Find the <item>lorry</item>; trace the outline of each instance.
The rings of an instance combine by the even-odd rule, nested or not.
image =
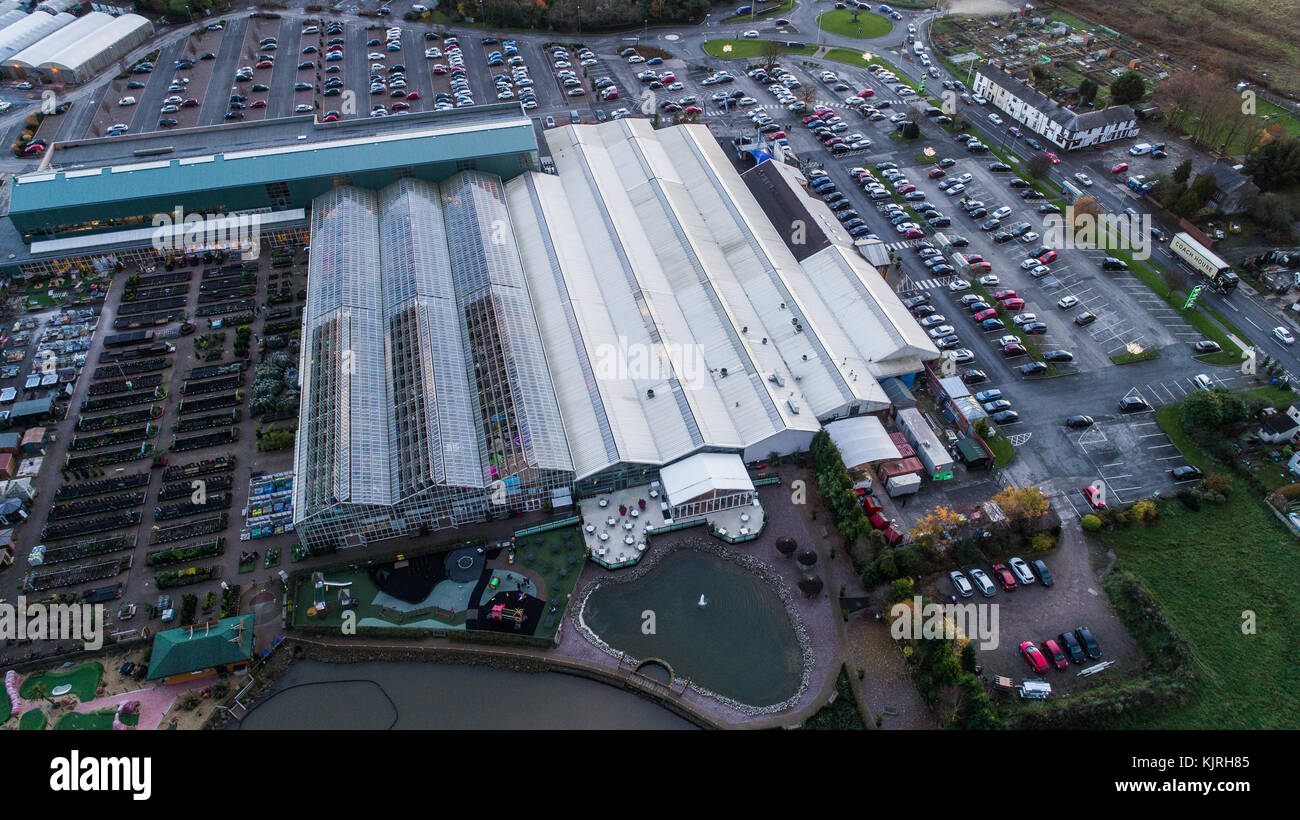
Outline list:
[[[1228,264],[1186,232],[1178,232],[1169,243],[1170,251],[1202,277],[1208,285],[1218,292],[1225,295],[1232,293],[1239,284],[1239,277]]]
[[[906,474],[893,476],[886,480],[885,485],[887,494],[891,497],[897,497],[918,492],[921,488],[922,480],[920,476],[915,473]]]

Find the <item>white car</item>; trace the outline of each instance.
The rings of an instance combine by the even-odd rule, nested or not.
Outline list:
[[[1040,278],[1050,273],[1050,268],[1046,265],[1039,264],[1032,269],[1029,273],[1032,278]]]
[[[969,572],[970,577],[985,597],[993,597],[996,593],[995,587],[984,572],[978,568],[972,568]]]
[[[1012,209],[1007,206],[1001,206],[989,214],[990,218],[1001,219],[1005,218],[1012,213]]]
[[[1285,327],[1280,326],[1274,328],[1272,332],[1274,337],[1279,341],[1285,344],[1290,345],[1294,343],[1295,339],[1291,332]]]
[[[979,278],[979,283],[983,286],[997,286],[1000,282],[998,275],[989,273]]]
[[[1205,390],[1211,390],[1214,386],[1214,382],[1212,378],[1206,374],[1199,374],[1193,378],[1193,382],[1198,389]]]
[[[1057,301],[1057,307],[1063,310],[1067,310],[1076,306],[1079,304],[1079,299],[1073,295],[1069,295]]]
[[[1028,258],[1023,260],[1020,266],[1022,270],[1031,270],[1040,264],[1039,260],[1035,258]]]
[[[971,289],[971,283],[964,279],[956,279],[948,285],[948,290],[953,293],[958,293]]]
[[[1020,583],[1026,585],[1031,584],[1035,582],[1035,577],[1027,564],[1020,557],[1013,557],[1009,559],[1008,564]]]
[[[950,325],[942,325],[929,329],[928,332],[929,336],[933,339],[938,339],[951,334],[955,333],[955,328]]]
[[[744,32],[743,37],[751,39],[758,38],[760,35],[757,30],[749,30]]]
[[[295,106],[295,113],[309,113],[313,111],[313,107],[308,104],[300,104]]]
[[[135,97],[131,96],[125,96],[127,97],[120,98],[117,104],[122,107],[135,105],[137,101]]]
[[[954,588],[962,598],[973,596],[973,587],[967,578],[959,571],[953,571],[948,574]]]
[[[1021,242],[1028,244],[1032,243],[1039,239],[1040,235],[1035,232],[1031,231],[1024,234],[1020,237]]]
[[[1013,316],[1013,323],[1017,326],[1022,326],[1029,323],[1038,321],[1035,313],[1029,312],[1024,312]]]
[[[944,353],[956,364],[966,364],[974,361],[975,357],[973,352],[968,348],[959,348],[947,351]]]
[[[1074,179],[1083,185],[1088,186],[1093,186],[1093,181],[1085,173],[1080,172],[1073,175]]]
[[[1003,123],[1003,119],[999,116],[995,114],[990,114],[988,118],[990,122],[996,125],[1000,125]]]
[[[946,321],[946,317],[941,314],[935,314],[922,318],[919,323],[923,328],[929,328],[937,325],[942,324]]]

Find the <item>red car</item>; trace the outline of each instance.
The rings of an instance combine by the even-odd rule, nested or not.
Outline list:
[[[1001,301],[1004,309],[1012,311],[1021,311],[1025,306],[1025,300],[1018,298],[1012,298]]]
[[[942,169],[935,169],[928,173],[930,178],[935,179],[942,177],[946,175],[946,171]]]
[[[1049,639],[1043,642],[1043,649],[1057,670],[1065,670],[1068,666],[1068,660],[1054,639]]]
[[[768,140],[774,140],[787,137],[786,132],[782,131],[776,131],[767,135]]]
[[[1048,667],[1047,663],[1039,649],[1031,642],[1027,641],[1020,644],[1020,651],[1036,674],[1042,674],[1048,672]]]
[[[328,114],[322,118],[321,122],[333,122],[338,121],[339,117],[334,114]]]
[[[411,106],[407,103],[399,101],[392,104],[391,110],[396,111],[409,110]]]
[[[924,236],[924,234],[921,230],[913,228],[908,230],[903,234],[904,238],[910,239],[917,238]]]
[[[260,108],[265,108],[267,104],[266,100],[259,99],[251,102],[249,107],[255,109]]]
[[[997,317],[997,309],[989,308],[974,314],[973,319],[977,322],[982,322],[988,319]]]
[[[821,116],[834,116],[835,112],[830,108],[823,106],[818,106],[814,108],[815,113]]]
[[[693,106],[688,106],[684,109],[683,113],[687,115],[697,115],[702,113],[702,108],[692,105]]]
[[[992,265],[988,262],[980,261],[971,263],[970,270],[973,272],[988,273],[992,271]]]
[[[1081,488],[1082,494],[1090,505],[1097,510],[1103,510],[1108,508],[1103,499],[1101,491],[1092,485],[1088,485]]]
[[[1017,291],[1009,289],[1000,291],[993,294],[993,299],[1001,300],[1013,298],[1017,298]]]
[[[1053,262],[1058,258],[1058,253],[1054,250],[1050,250],[1038,258],[1040,263],[1047,264]]]
[[[1005,591],[1015,591],[1017,584],[1014,576],[1006,564],[994,564],[992,568],[994,574]]]
[[[984,261],[982,255],[975,253],[965,255],[969,263],[978,263]]]
[[[869,97],[874,96],[875,93],[873,89],[868,88],[858,92],[857,96],[861,98],[865,98]]]
[[[408,100],[416,100],[420,99],[419,91],[412,91],[407,93],[406,98]]]
[[[1124,162],[1113,165],[1111,171],[1114,174],[1118,174],[1127,171],[1129,167],[1128,163]]]
[[[913,184],[909,184],[898,189],[898,193],[906,195],[905,194],[911,193],[917,189]]]
[[[1056,153],[1047,151],[1045,155],[1053,165],[1058,164],[1062,161]]]
[[[1013,357],[1027,354],[1026,348],[1018,343],[1009,343],[1001,349],[1005,357]]]
[[[816,121],[820,121],[820,117],[816,115],[810,115],[803,118],[802,121],[805,124],[810,124]]]

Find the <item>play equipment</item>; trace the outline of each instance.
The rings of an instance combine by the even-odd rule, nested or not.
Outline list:
[[[356,607],[356,600],[350,594],[351,581],[345,582],[329,581],[325,579],[322,572],[312,572],[313,596],[313,605],[307,611],[308,616],[324,615],[328,608],[326,598],[331,587],[339,588],[338,602],[341,609],[351,609]]]
[[[495,604],[491,608],[489,616],[492,620],[501,621],[512,621],[518,624],[522,624],[526,617],[523,609],[506,608],[505,604]]]

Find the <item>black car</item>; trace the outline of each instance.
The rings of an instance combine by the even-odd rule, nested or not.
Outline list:
[[[1032,185],[1026,180],[1019,178],[1013,178],[1008,183],[1009,187],[1016,188],[1027,188]]]
[[[216,57],[215,53],[211,52],[207,52],[200,56],[199,60],[214,60]]]
[[[1024,376],[1028,376],[1037,375],[1046,372],[1047,366],[1044,362],[1032,361],[1021,365],[1016,369]]]
[[[129,81],[126,86],[129,89],[139,89],[145,87],[145,83],[138,81]]]
[[[1038,212],[1043,214],[1054,213],[1061,213],[1061,208],[1055,204],[1047,203],[1043,203],[1038,206]]]
[[[1067,632],[1059,634],[1059,642],[1062,648],[1072,661],[1077,664],[1082,664],[1085,660],[1084,652],[1079,642],[1073,633]]]
[[[1009,231],[1003,230],[995,232],[992,237],[996,244],[1003,244],[1014,239],[1014,234]]]
[[[931,270],[932,273],[937,276],[946,276],[954,273],[955,269],[949,265],[944,264],[934,266]]]
[[[1018,423],[1020,420],[1019,414],[1013,410],[1004,410],[994,413],[991,417],[995,423],[1004,425],[1009,424]]]
[[[1074,321],[1076,325],[1081,327],[1090,324],[1096,320],[1096,315],[1090,312],[1086,311],[1075,316]]]
[[[1128,268],[1127,264],[1122,260],[1111,257],[1105,257],[1100,265],[1103,270],[1127,270]]]
[[[971,370],[963,371],[960,376],[964,383],[971,384],[980,383],[986,381],[988,377],[982,370]]]
[[[965,247],[969,245],[968,239],[962,236],[951,236],[949,239],[949,243],[954,247]]]
[[[1085,626],[1081,626],[1076,629],[1074,634],[1082,645],[1089,659],[1095,660],[1100,659],[1101,655],[1099,647],[1089,628]]]
[[[1012,170],[1010,165],[1000,162],[996,162],[989,166],[989,171],[1000,172],[1004,172]]]
[[[956,164],[956,160],[949,158],[944,158],[938,163],[939,167],[945,169],[950,167]]]
[[[980,225],[982,231],[993,231],[1001,225],[1000,219],[994,218],[990,218]]]
[[[933,305],[923,304],[912,309],[913,314],[918,318],[921,318],[929,315],[933,315],[936,311]]]
[[[1217,352],[1221,350],[1220,344],[1210,340],[1203,340],[1196,342],[1193,346],[1195,351],[1199,354]]]
[[[1179,482],[1192,481],[1203,477],[1203,473],[1199,468],[1189,465],[1186,465],[1174,468],[1170,471],[1174,481]]]
[[[1094,422],[1094,418],[1086,415],[1075,415],[1067,418],[1066,421],[1067,426],[1078,429],[1090,427]]]
[[[224,116],[224,119],[229,120],[241,120],[245,119],[244,112],[239,110],[228,111]],[[176,124],[173,119],[172,124]]]
[[[1047,333],[1048,327],[1045,323],[1039,322],[1031,322],[1022,326],[1022,331],[1027,334],[1031,335]]]
[[[1054,585],[1054,580],[1052,575],[1044,563],[1041,559],[1036,559],[1030,562],[1032,568],[1042,585],[1049,588]]]
[[[1151,410],[1151,406],[1138,396],[1126,396],[1119,402],[1118,407],[1119,411],[1125,413],[1143,412]]]
[[[264,92],[269,90],[269,86],[265,84],[261,83],[257,83],[251,86],[250,90],[254,92]]]
[[[851,220],[859,218],[859,215],[857,211],[851,209],[842,211],[836,215],[839,220],[846,223]]]
[[[968,214],[971,218],[978,219],[988,215],[988,210],[983,207],[976,207],[968,212]]]
[[[1045,361],[1058,362],[1068,362],[1073,361],[1073,356],[1071,352],[1064,350],[1058,349],[1043,352],[1042,356]]]
[[[1022,199],[1029,200],[1035,200],[1044,199],[1045,195],[1036,190],[1027,190],[1021,193]]]
[[[297,69],[300,70],[309,70],[315,67],[314,63],[310,61],[306,61],[299,63]]]
[[[968,307],[972,314],[976,314],[989,309],[991,306],[981,300],[977,300],[970,303]]]
[[[178,125],[178,120],[171,118],[165,118],[159,120],[159,127],[174,127]],[[240,114],[240,118],[242,118],[242,114]]]
[[[1026,138],[1026,144],[1031,148],[1035,150],[1042,150],[1042,145],[1036,139],[1032,138]]]

